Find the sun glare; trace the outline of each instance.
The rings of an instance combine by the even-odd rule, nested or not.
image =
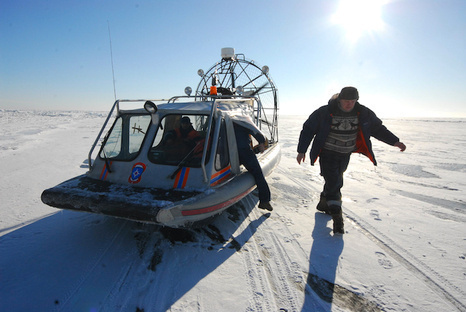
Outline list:
[[[346,32],[347,39],[353,42],[357,41],[362,36],[367,33],[373,33],[377,31],[381,31],[384,27],[384,23],[381,16],[382,8],[388,1],[386,0],[341,0],[338,6],[337,12],[332,17],[332,22],[342,27]]]

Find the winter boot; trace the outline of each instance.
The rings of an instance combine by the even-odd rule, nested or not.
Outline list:
[[[334,234],[344,234],[344,225],[342,211],[341,206],[334,205],[330,205],[328,209],[332,217],[333,221],[333,230]]]
[[[270,211],[274,210],[273,209],[273,208],[270,203],[271,202],[265,202],[261,201],[258,206],[259,208],[264,209]]]
[[[320,200],[317,206],[316,207],[317,210],[323,212],[327,214],[330,214],[329,209],[329,207],[327,203],[326,198],[322,193],[320,196]]]

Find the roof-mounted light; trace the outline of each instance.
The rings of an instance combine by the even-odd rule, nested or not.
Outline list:
[[[263,66],[262,69],[262,73],[264,74],[268,74],[269,72],[269,67],[267,66]]]
[[[201,69],[200,68],[197,72],[200,77],[204,77],[204,71]]]
[[[226,48],[222,48],[221,51],[221,55],[222,59],[229,60],[233,60],[235,57],[235,52],[234,48],[228,47]]]
[[[185,88],[184,91],[186,95],[190,96],[192,92],[192,88],[188,86],[188,87]]]
[[[244,92],[244,87],[242,86],[237,86],[236,88],[236,92],[240,95],[242,95]]]

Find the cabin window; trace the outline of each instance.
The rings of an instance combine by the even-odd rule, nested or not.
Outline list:
[[[226,129],[225,120],[222,120],[222,123],[221,123],[219,136],[217,149],[215,157],[215,169],[218,171],[226,167],[229,163],[229,152],[227,138],[227,133]]]
[[[159,164],[190,167],[200,167],[205,141],[206,133],[208,129],[209,121],[209,116],[203,115],[170,114],[163,117],[161,120],[149,154],[150,161]]]
[[[100,153],[100,157],[102,158],[118,160],[132,160],[136,158],[140,150],[146,133],[149,127],[151,120],[150,115],[121,115],[114,123],[110,132],[109,132],[104,140],[103,146]]]

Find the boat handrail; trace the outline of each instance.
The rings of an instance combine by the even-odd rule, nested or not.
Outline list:
[[[156,103],[164,103],[170,101],[166,99],[119,99],[118,102],[119,102],[117,106],[117,114],[119,114],[120,110],[120,105],[119,103],[139,102],[141,102],[145,103],[146,101],[150,101]]]
[[[183,95],[179,96],[174,96],[168,100],[166,101],[169,103],[175,103],[178,99],[189,98],[194,98],[195,101],[199,101],[196,99],[201,99],[201,100],[210,98],[212,100],[203,100],[206,101],[213,101],[217,99],[254,99],[258,100],[258,97],[254,95],[196,95],[194,96]]]
[[[207,138],[209,138],[212,129],[212,124],[214,119],[214,115],[217,109],[219,100],[230,99],[255,99],[258,104],[258,110],[255,115],[255,124],[260,127],[261,114],[261,110],[264,109],[260,103],[260,99],[255,96],[233,95],[227,95],[223,96],[219,95],[214,95],[212,96],[205,96],[211,98],[211,107],[209,124],[207,130]],[[144,102],[147,100],[139,99],[134,100],[126,99],[120,99],[115,101],[91,148],[88,155],[88,160],[89,172],[92,168],[92,155],[107,125],[116,108],[117,117],[120,113],[120,103],[129,102]],[[201,166],[205,183],[209,181],[205,164],[205,160],[207,156],[207,151],[209,143],[209,139],[206,139],[204,143],[203,156],[202,154]],[[196,98],[200,96],[186,96],[175,96],[167,100],[166,99],[150,100],[150,101],[171,103],[175,103],[176,100],[184,98]],[[270,127],[270,123],[267,119],[265,122],[269,128]]]

